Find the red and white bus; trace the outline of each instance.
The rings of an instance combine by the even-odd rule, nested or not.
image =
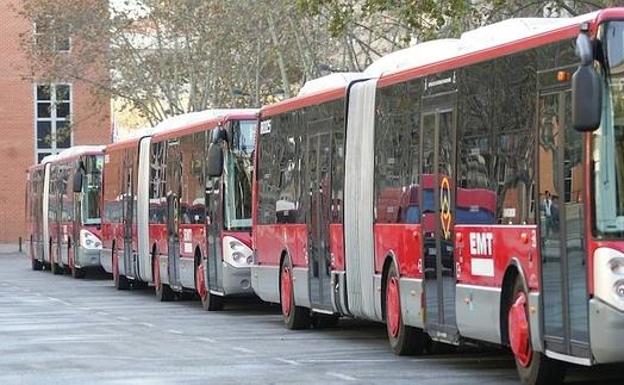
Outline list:
[[[109,145],[105,151],[106,170],[103,204],[103,235],[104,249],[118,289],[125,289],[132,285],[154,284],[157,297],[162,301],[173,299],[175,293],[197,293],[208,311],[222,308],[225,296],[252,294],[250,279],[250,266],[253,257],[250,246],[251,218],[251,177],[257,120],[257,110],[210,110],[176,117],[157,126],[154,134]],[[217,160],[212,168],[206,161],[210,147]]]
[[[624,9],[617,8],[569,19],[513,19],[462,34],[461,38],[427,42],[380,59],[359,76],[311,92],[261,109],[255,168],[252,286],[261,299],[280,304],[288,328],[306,328],[315,320],[332,320],[341,315],[386,322],[391,348],[398,354],[421,353],[430,339],[455,345],[470,340],[511,346],[523,384],[549,384],[561,381],[566,363],[589,365],[624,361],[624,159],[621,155],[624,148]]]
[[[30,235],[30,253],[33,270],[40,270],[46,265],[55,275],[67,270],[76,278],[84,277],[87,268],[100,266],[100,256],[101,244],[99,232],[100,228],[100,201],[103,160],[103,146],[77,146],[66,150],[57,155],[52,155],[43,159],[41,163],[29,168],[27,180],[27,219]]]

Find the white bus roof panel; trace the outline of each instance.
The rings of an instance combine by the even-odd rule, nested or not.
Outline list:
[[[81,145],[75,146],[64,150],[57,154],[45,156],[41,161],[41,165],[42,164],[59,161],[79,156],[84,154],[93,153],[102,153],[105,147],[104,145]]]
[[[135,130],[129,135],[123,138],[124,140],[137,138],[145,136],[151,136],[163,132],[180,128],[189,125],[220,117],[226,117],[230,115],[257,114],[260,109],[250,108],[248,109],[211,109],[177,115],[166,119],[152,127],[148,127]]]
[[[327,90],[348,86],[353,81],[367,77],[364,73],[356,72],[337,72],[315,79],[307,81],[300,90],[297,96],[299,97]]]
[[[571,18],[515,18],[488,25],[463,33],[459,39],[442,39],[427,41],[405,49],[394,52],[382,57],[370,65],[364,72],[372,77],[398,72],[410,68],[415,68],[439,62],[475,52],[492,48],[542,34],[593,20],[597,15],[599,11],[586,14]]]
[[[378,77],[385,73],[394,72],[407,68],[417,67],[423,65],[447,59],[457,55],[459,51],[460,39],[438,39],[424,42],[408,48],[393,52],[380,58],[365,69],[364,74],[374,77]]]

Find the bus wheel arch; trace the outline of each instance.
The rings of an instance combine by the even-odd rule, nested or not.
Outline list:
[[[163,302],[170,301],[174,299],[174,294],[169,285],[163,283],[160,274],[160,264],[158,251],[156,247],[154,246],[152,257],[152,270],[154,285],[154,289],[156,298],[159,302]]]
[[[393,265],[400,277],[400,270],[398,262],[395,255],[393,251],[391,251],[386,255],[382,269],[382,274],[380,294],[381,300],[381,308],[382,320],[387,321],[386,306],[386,293],[388,274]]]
[[[196,246],[194,254],[194,261],[195,277],[194,281],[195,287],[196,292],[203,304],[205,300],[205,296],[208,295],[206,285],[204,268],[202,262],[202,256],[201,251],[199,246]]]
[[[112,264],[114,287],[118,290],[128,290],[130,287],[130,283],[125,275],[121,275],[119,267],[119,258],[115,242],[113,242],[112,255]]]
[[[195,278],[196,291],[199,297],[202,307],[206,311],[218,311],[223,310],[225,303],[225,293],[222,295],[213,294],[210,290],[210,284],[208,274],[204,269],[208,268],[207,263],[205,266],[202,262],[202,257],[201,248],[197,245],[195,251],[195,255],[194,259],[195,263]],[[201,287],[201,291],[197,290],[198,281],[202,280]],[[201,273],[201,277],[197,276]]]
[[[152,282],[155,283],[155,260],[157,253],[157,247],[156,243],[153,243],[151,249],[150,260],[151,264],[151,268]]]
[[[71,236],[68,236],[67,243],[67,253],[68,263],[71,267],[72,265],[73,257],[71,261],[70,258],[70,251],[72,243],[72,241]]]
[[[519,274],[518,270],[515,264],[511,264],[507,268],[503,277],[500,303],[499,329],[500,333],[501,343],[504,346],[509,346],[508,320],[507,315],[512,302],[513,286]]]

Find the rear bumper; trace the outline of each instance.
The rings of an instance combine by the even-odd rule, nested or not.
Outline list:
[[[590,331],[591,351],[596,363],[605,363],[624,362],[624,312],[618,310],[596,298],[589,300]]]
[[[101,266],[100,258],[101,250],[97,249],[87,249],[79,246],[75,248],[74,262],[76,267],[81,268],[96,266]]]
[[[251,271],[249,267],[241,268],[234,267],[226,263],[223,263],[223,289],[224,295],[229,295],[252,294],[253,290],[251,286]]]

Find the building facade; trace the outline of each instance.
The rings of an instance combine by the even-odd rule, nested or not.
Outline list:
[[[65,148],[75,145],[108,143],[110,136],[110,103],[108,99],[96,98],[86,83],[63,80],[51,83],[40,83],[30,80],[29,71],[31,67],[27,57],[23,52],[20,43],[23,36],[34,35],[34,25],[16,12],[20,5],[20,0],[0,0],[0,30],[0,86],[0,114],[3,118],[0,128],[0,243],[16,243],[26,233],[24,208],[25,202],[25,172],[28,167],[47,155],[57,153]],[[71,56],[71,38],[58,44],[58,49]]]

